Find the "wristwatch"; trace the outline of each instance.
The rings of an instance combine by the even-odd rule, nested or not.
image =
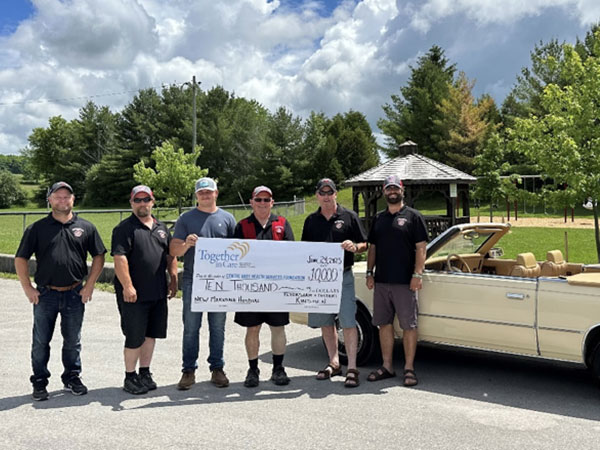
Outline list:
[[[373,276],[373,270],[367,270],[366,273],[367,278],[369,276]]]

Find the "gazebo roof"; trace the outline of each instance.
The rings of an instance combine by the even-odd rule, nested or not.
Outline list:
[[[477,181],[476,177],[470,175],[432,159],[418,154],[411,154],[401,157],[397,157],[346,180],[345,186],[360,186],[378,184],[382,183],[388,175],[398,175],[405,184],[434,184],[465,183],[469,184]]]

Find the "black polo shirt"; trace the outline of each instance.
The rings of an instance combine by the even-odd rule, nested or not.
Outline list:
[[[376,282],[402,284],[409,284],[415,269],[416,251],[416,243],[428,241],[427,229],[422,215],[415,209],[405,206],[401,210],[392,215],[387,209],[378,213],[373,220],[368,241],[375,246],[376,257],[375,274],[374,278]]]
[[[167,268],[167,257],[169,253],[170,233],[164,224],[155,219],[151,229],[145,225],[133,214],[113,228],[111,255],[123,255],[127,258],[130,276],[137,293],[138,301],[154,301],[166,298],[168,291],[166,272]],[[123,287],[115,274],[114,283],[117,296],[122,296]]]
[[[34,280],[37,286],[68,286],[84,279],[88,273],[86,260],[88,251],[92,257],[105,253],[106,249],[96,228],[93,224],[73,214],[72,219],[64,224],[54,218],[51,213],[47,216],[33,223],[26,229],[15,256],[28,259],[35,253],[37,264]]]
[[[273,221],[277,221],[278,217],[277,215],[271,214],[264,228],[261,225],[252,213],[247,219],[254,225],[257,240],[273,240],[273,232],[272,225]],[[293,241],[295,240],[292,229],[288,221],[285,220],[282,240],[289,241]],[[247,239],[243,234],[242,224],[239,221],[235,228],[233,237],[236,238]]]
[[[321,208],[307,217],[304,223],[302,234],[302,241],[319,242],[342,242],[346,240],[350,240],[356,243],[367,242],[366,234],[358,216],[354,211],[349,210],[338,204],[336,211],[328,221],[321,213]],[[344,267],[348,268],[354,265],[354,253],[348,251],[344,251]]]

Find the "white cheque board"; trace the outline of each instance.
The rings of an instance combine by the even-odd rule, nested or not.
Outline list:
[[[339,309],[342,285],[344,252],[340,243],[326,243],[235,239],[201,239],[196,244],[191,310],[212,312],[219,311],[317,312],[322,313],[337,313]]]

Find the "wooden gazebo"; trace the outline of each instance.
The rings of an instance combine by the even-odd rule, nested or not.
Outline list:
[[[405,203],[409,206],[414,207],[415,203],[420,196],[427,192],[440,192],[446,200],[446,215],[424,215],[431,239],[453,225],[461,223],[468,223],[470,219],[469,185],[476,182],[476,178],[463,172],[434,160],[415,153],[411,153],[405,156],[397,157],[351,178],[346,181],[345,186],[352,186],[353,206],[354,211],[360,215],[360,211],[364,208],[365,215],[361,218],[367,230],[378,209],[378,199],[382,197],[382,184],[386,177],[393,174],[398,175],[405,185]],[[405,147],[412,146],[416,151],[416,144],[409,142],[405,143]],[[359,207],[361,199],[365,208]]]

